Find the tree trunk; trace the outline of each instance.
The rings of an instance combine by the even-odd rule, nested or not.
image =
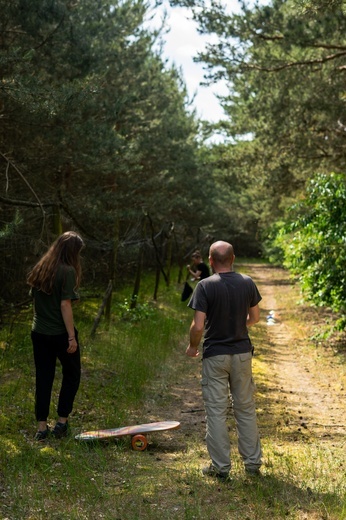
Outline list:
[[[111,307],[112,301],[113,287],[115,287],[115,275],[116,271],[117,255],[119,240],[119,219],[120,218],[116,217],[114,228],[114,232],[112,249],[110,257],[109,274],[109,278],[112,282],[112,287],[107,300],[105,310],[105,318],[107,323],[109,324],[111,315]]]
[[[167,242],[167,253],[166,257],[167,261],[166,265],[167,275],[167,279],[166,284],[168,288],[170,284],[170,275],[172,259],[172,235],[171,233],[168,237]]]
[[[130,309],[134,309],[136,307],[140,286],[142,268],[144,252],[145,243],[146,229],[146,220],[143,216],[142,223],[142,241],[139,247],[138,259],[137,264],[136,274],[134,286],[133,293],[131,298]]]
[[[95,336],[95,333],[101,319],[101,317],[110,295],[112,291],[112,281],[110,280],[104,296],[104,298],[100,307],[97,315],[94,321],[94,323],[90,334],[92,338]]]
[[[57,237],[61,235],[63,231],[61,217],[59,204],[55,204],[52,208],[53,224],[53,235]]]
[[[157,297],[159,285],[161,271],[160,267],[157,263],[156,270],[155,283],[154,294],[153,298],[155,302],[157,299]]]

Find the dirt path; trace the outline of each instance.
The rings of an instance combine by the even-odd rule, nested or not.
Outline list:
[[[345,446],[346,422],[346,372],[345,359],[337,355],[333,348],[319,347],[312,347],[309,338],[317,331],[317,322],[321,320],[321,313],[309,308],[295,305],[299,295],[290,282],[287,273],[283,270],[260,265],[247,265],[246,270],[256,282],[262,295],[260,324],[256,325],[259,329],[259,333],[253,333],[255,340],[255,353],[254,364],[258,389],[257,401],[259,427],[263,438],[272,433],[274,423],[278,435],[293,441],[299,440],[303,436],[315,443],[323,443],[330,442]],[[180,449],[187,437],[194,437],[203,444],[205,429],[205,417],[199,382],[201,365],[199,361],[186,358],[183,348],[181,356],[176,359],[176,383],[169,389],[171,405],[170,419],[181,421],[181,434],[169,435],[168,443],[174,441]],[[150,412],[152,421],[159,419],[162,405],[157,397],[157,389],[155,389]],[[269,325],[266,318],[271,310],[275,315],[275,324]],[[179,375],[187,370],[181,366],[188,363],[188,375],[183,378]],[[167,402],[163,405],[167,410]]]
[[[284,270],[254,265],[250,272],[260,289],[263,299],[260,306],[266,317],[272,309],[275,314],[275,323],[267,326],[268,347],[266,351],[266,362],[270,368],[267,379],[272,392],[276,393],[280,406],[284,406],[286,414],[282,427],[293,434],[299,432],[320,439],[326,438],[343,439],[346,433],[346,383],[345,360],[339,357],[332,347],[311,347],[311,337],[318,329],[318,323],[321,319],[321,314],[311,308],[296,305],[297,292],[289,282]]]

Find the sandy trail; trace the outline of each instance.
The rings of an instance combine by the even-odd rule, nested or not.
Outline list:
[[[296,307],[299,318],[298,325],[292,325],[292,318],[283,303],[292,297],[292,286],[289,282],[287,274],[281,269],[259,266],[253,266],[250,273],[258,285],[263,298],[261,305],[263,313],[273,310],[275,314],[275,325],[267,325],[267,333],[269,345],[267,360],[272,370],[272,374],[268,382],[272,389],[276,389],[278,400],[284,397],[286,411],[289,416],[286,426],[290,426],[290,430],[304,431],[317,438],[334,437],[343,437],[346,433],[346,375],[344,359],[340,358],[333,349],[324,347],[312,348],[308,346],[309,339],[316,331],[317,326],[315,321],[317,314],[313,315],[313,311],[299,306]]]

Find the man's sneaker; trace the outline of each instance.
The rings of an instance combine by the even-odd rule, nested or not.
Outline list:
[[[257,467],[245,467],[245,471],[247,475],[252,476],[261,476],[261,472],[259,468]]]
[[[229,473],[218,472],[211,463],[210,465],[203,468],[202,469],[202,473],[204,474],[202,475],[215,477],[223,481],[231,481],[231,476],[230,478]]]
[[[34,440],[39,441],[43,441],[47,439],[49,433],[49,429],[47,426],[46,430],[39,430],[35,433]]]
[[[66,423],[57,422],[53,430],[52,431],[52,435],[57,439],[59,439],[67,436],[68,434],[68,421],[66,421]]]

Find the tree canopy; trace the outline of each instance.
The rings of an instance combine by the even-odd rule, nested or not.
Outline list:
[[[180,262],[195,246],[206,248],[214,238],[232,241],[238,254],[267,255],[277,242],[268,243],[274,231],[292,220],[294,202],[310,200],[310,180],[336,172],[341,178],[345,176],[346,142],[345,78],[346,68],[346,16],[344,3],[339,0],[277,0],[249,5],[241,0],[239,13],[231,13],[224,2],[216,0],[171,0],[171,4],[185,6],[198,23],[200,32],[213,37],[196,59],[204,64],[208,83],[225,80],[229,92],[220,98],[226,117],[215,125],[197,120],[180,71],[162,56],[161,31],[149,29],[145,22],[155,6],[143,0],[92,1],[0,0],[1,17],[0,22],[0,166],[2,185],[0,196],[0,241],[4,278],[1,297],[6,300],[22,293],[26,269],[57,234],[68,228],[78,229],[87,242],[89,252],[86,259],[88,273],[99,282],[106,283],[118,273],[133,269],[139,257],[161,268],[172,250]],[[203,140],[211,128],[223,133],[224,142],[216,144]],[[335,220],[329,220],[328,242],[338,236]],[[323,183],[316,182],[323,198]]]
[[[158,32],[147,30],[143,22],[148,14],[148,4],[142,1],[97,2],[88,0],[47,2],[19,0],[9,3],[1,0],[0,93],[1,128],[0,163],[2,178],[0,247],[4,251],[19,251],[34,260],[33,254],[37,253],[64,229],[71,227],[78,229],[86,239],[91,252],[88,260],[97,265],[104,277],[109,277],[108,264],[113,262],[114,248],[127,247],[127,255],[131,256],[142,240],[140,224],[143,214],[150,214],[157,233],[167,222],[177,221],[176,231],[193,239],[189,228],[195,213],[205,206],[211,195],[201,188],[207,173],[198,166],[197,147],[198,122],[190,108],[185,84],[179,72],[173,67],[168,67],[157,49]],[[8,264],[3,296],[13,291],[13,283],[23,284],[20,253],[17,266]],[[200,214],[199,228],[207,221],[204,212]]]
[[[206,81],[212,83],[222,79],[228,84],[228,94],[220,97],[226,118],[216,126],[223,131],[229,143],[220,150],[216,147],[209,156],[213,164],[216,151],[218,182],[228,191],[234,212],[249,232],[251,228],[259,236],[263,254],[271,254],[280,243],[287,264],[301,274],[310,297],[340,310],[344,310],[344,274],[336,266],[334,255],[342,238],[345,215],[339,212],[337,218],[333,218],[333,207],[343,203],[343,197],[339,198],[345,177],[346,148],[346,16],[345,3],[338,0],[278,0],[250,5],[240,0],[240,13],[232,13],[223,1],[173,0],[171,5],[180,5],[188,8],[198,23],[200,32],[212,37],[206,49],[195,58],[204,64]],[[325,251],[335,251],[328,256],[333,266],[327,278],[320,259],[315,259],[321,241]],[[306,206],[315,208],[310,215],[310,225],[305,228]],[[284,234],[285,240],[275,240],[275,233]],[[296,234],[287,235],[286,223]],[[248,233],[249,239],[255,240],[254,234]],[[326,205],[326,192],[331,197]],[[325,270],[332,267],[327,260]],[[297,200],[302,201],[301,205],[293,205]],[[315,225],[318,231],[312,232]]]
[[[221,2],[211,2],[210,8],[196,9],[195,14],[202,32],[217,36],[197,58],[207,65],[207,76],[211,82],[223,78],[229,86],[229,93],[221,99],[227,118],[222,126],[226,134],[238,142],[245,139],[251,141],[247,147],[246,155],[251,154],[253,159],[251,177],[260,179],[258,186],[261,197],[270,196],[273,203],[271,210],[300,193],[306,182],[317,170],[325,172],[342,168],[345,162],[346,115],[345,110],[345,76],[346,42],[345,38],[346,18],[339,2],[330,2],[328,10],[307,11],[308,2],[302,2],[300,9],[295,1],[275,0],[269,5],[257,5],[251,9],[242,4],[242,13],[229,15]]]

